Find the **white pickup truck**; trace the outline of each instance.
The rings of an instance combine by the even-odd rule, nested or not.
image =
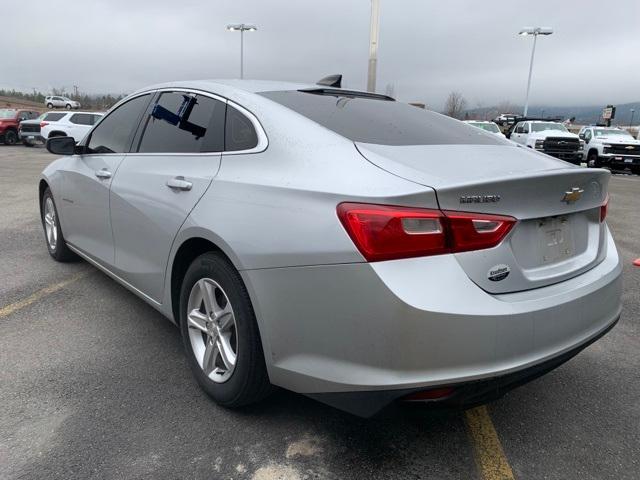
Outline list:
[[[591,167],[600,167],[604,166],[608,167],[623,168],[630,167],[632,172],[636,174],[640,174],[640,140],[636,140],[628,131],[618,128],[611,127],[585,126],[579,131],[579,137],[584,140],[585,144],[584,158]]]
[[[578,136],[569,132],[563,124],[555,122],[530,120],[518,122],[515,126],[510,136],[510,140],[522,145],[575,164],[580,164],[583,159],[583,148],[584,142],[580,140]]]

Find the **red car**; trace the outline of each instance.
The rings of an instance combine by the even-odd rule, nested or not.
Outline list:
[[[0,141],[3,141],[7,145],[14,145],[18,140],[18,128],[21,121],[37,118],[40,114],[39,112],[29,110],[7,109],[0,109]]]

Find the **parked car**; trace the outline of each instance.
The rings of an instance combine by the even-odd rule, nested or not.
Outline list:
[[[610,167],[623,168],[630,167],[633,173],[640,174],[640,140],[636,140],[627,130],[613,127],[585,126],[579,131],[579,136],[585,143],[584,158],[591,167]]]
[[[61,156],[44,170],[38,188],[47,250],[56,261],[67,261],[79,255],[131,290],[179,326],[190,366],[201,387],[222,406],[236,407],[261,400],[277,385],[366,417],[397,400],[462,406],[487,401],[562,364],[612,328],[621,313],[621,263],[606,221],[610,172],[602,169],[583,169],[515,145],[453,119],[375,94],[325,86],[239,80],[180,82],[144,88],[118,103],[79,144],[65,137],[48,139],[48,151]]]
[[[61,96],[47,96],[44,103],[48,109],[59,108],[65,108],[68,110],[74,109],[78,109],[82,106],[79,102],[72,100],[67,97]]]
[[[57,121],[64,117],[67,114],[63,112],[47,112],[34,119],[21,121],[18,128],[18,132],[19,140],[26,146],[31,147],[37,142],[45,142],[40,133],[42,125],[52,123]]]
[[[576,164],[580,164],[583,156],[584,143],[579,139],[578,135],[569,132],[563,124],[558,122],[540,121],[523,121],[516,124],[509,138],[516,143],[536,150],[566,161]]]
[[[506,138],[498,126],[495,122],[486,121],[470,120],[466,120],[465,123],[483,130],[493,134],[501,138]]]
[[[20,122],[38,117],[40,113],[32,110],[14,109],[0,109],[0,141],[7,145],[14,145],[18,140],[18,129]]]
[[[92,112],[75,112],[71,113],[62,113],[63,116],[54,122],[48,122],[46,121],[41,123],[41,135],[44,140],[54,137],[63,136],[72,137],[76,142],[82,140],[93,125],[103,117],[104,113]]]

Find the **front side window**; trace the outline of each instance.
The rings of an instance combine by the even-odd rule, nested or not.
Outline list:
[[[55,113],[49,113],[45,114],[44,120],[51,122],[59,121],[61,119],[67,114],[65,113],[57,113],[53,112]]]
[[[520,123],[516,125],[515,129],[515,133],[522,134],[520,133],[524,133],[523,130],[523,125],[524,124]]]
[[[258,137],[255,129],[251,121],[244,115],[235,108],[230,105],[227,106],[225,129],[225,151],[234,151],[249,150],[256,147],[258,143]]]
[[[120,106],[106,117],[91,133],[88,144],[88,153],[100,154],[117,153],[123,153],[128,152],[132,138],[141,118],[149,103],[151,98],[151,94],[147,94],[136,97]]]
[[[223,150],[225,103],[209,97],[183,92],[163,92],[160,96],[147,118],[143,135],[139,143],[138,152],[143,153],[186,153],[219,152]]]

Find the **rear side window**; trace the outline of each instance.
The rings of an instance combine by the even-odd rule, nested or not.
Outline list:
[[[59,121],[61,119],[67,114],[65,113],[47,113],[43,120],[45,120],[51,122]]]
[[[70,122],[76,124],[81,125],[85,125],[89,126],[94,124],[93,119],[93,115],[89,114],[77,113],[78,114],[73,114],[70,119]]]
[[[226,104],[209,97],[181,92],[166,92],[161,94],[146,120],[146,126],[139,144],[138,152],[145,153],[184,153],[221,152],[223,148],[224,122]]]
[[[235,108],[230,105],[227,106],[225,129],[225,151],[233,151],[248,150],[256,147],[258,143],[258,139],[256,131],[251,121],[244,115]]]
[[[91,121],[90,125],[94,125],[101,119],[103,115],[99,115],[93,114],[91,116],[90,123]]]
[[[111,113],[92,131],[88,145],[88,153],[104,154],[111,153],[123,153],[128,151],[132,138],[133,134],[137,128],[139,122],[151,99],[151,94],[136,97],[123,104]]]
[[[299,91],[273,91],[260,94],[282,105],[355,142],[390,145],[473,144],[484,144],[497,145],[507,143],[493,135],[488,134],[476,128],[445,116],[407,104],[390,100],[343,95],[338,93],[322,94]]]

